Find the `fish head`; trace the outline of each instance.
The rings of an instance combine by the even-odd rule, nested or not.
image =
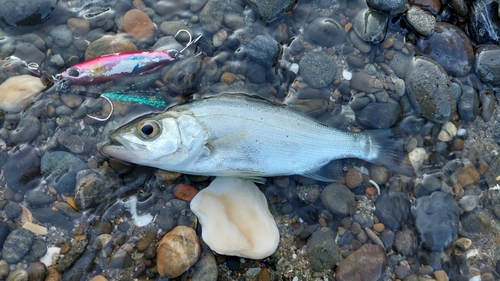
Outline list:
[[[70,82],[72,84],[85,84],[92,83],[94,80],[94,73],[89,69],[84,69],[77,67],[71,67],[66,70],[62,73],[59,75],[60,79]]]
[[[208,135],[206,131],[194,117],[189,115],[169,116],[162,114],[161,117],[146,117],[125,125],[109,135],[110,143],[102,146],[99,150],[104,154],[128,162],[143,165],[150,166],[172,171],[182,171],[182,168],[187,165],[199,155],[206,142]]]

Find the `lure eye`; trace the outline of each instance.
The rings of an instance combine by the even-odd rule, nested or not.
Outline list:
[[[161,132],[160,124],[157,121],[153,120],[146,120],[142,122],[140,122],[137,126],[137,132],[139,137],[144,140],[150,140],[158,136]]]
[[[67,73],[69,76],[74,77],[78,77],[80,75],[80,71],[78,69],[72,68],[74,69],[69,69]]]

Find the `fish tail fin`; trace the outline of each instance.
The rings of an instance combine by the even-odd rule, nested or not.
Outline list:
[[[370,159],[365,159],[369,162],[387,167],[391,171],[410,177],[414,177],[416,174],[414,169],[410,162],[408,157],[404,149],[403,139],[395,137],[393,133],[390,129],[386,129],[382,130],[376,130],[369,133],[371,135],[372,143],[372,151]]]

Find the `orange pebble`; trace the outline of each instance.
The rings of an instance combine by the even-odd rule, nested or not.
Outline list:
[[[366,187],[365,193],[370,196],[374,196],[378,194],[378,192],[376,188],[372,187],[368,187],[367,189]]]
[[[376,223],[375,225],[374,223],[373,229],[378,232],[381,233],[385,228],[384,224],[380,223]]]
[[[198,191],[192,186],[185,184],[180,183],[175,186],[173,190],[173,193],[176,198],[186,201],[191,201]]]
[[[348,31],[349,33],[349,31],[352,27],[352,23],[348,23],[344,26],[346,34]]]

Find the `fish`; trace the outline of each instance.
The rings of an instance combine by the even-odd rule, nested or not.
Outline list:
[[[123,77],[151,73],[173,61],[182,57],[177,50],[171,50],[167,51],[149,51],[127,52],[115,53],[98,57],[72,66],[56,76],[58,80],[66,81],[72,84],[77,84],[82,85],[104,83]]]
[[[332,160],[347,158],[357,158],[373,163],[385,166],[392,171],[408,176],[415,174],[413,168],[408,162],[404,161],[405,155],[389,129],[385,130],[354,132],[339,130],[323,124],[284,105],[242,94],[220,94],[215,96],[174,106],[162,113],[141,117],[116,129],[110,133],[108,142],[100,146],[100,151],[104,154],[123,161],[179,173],[196,175],[238,177],[258,180],[266,177],[299,175],[325,182],[335,181],[335,175],[327,168]]]

